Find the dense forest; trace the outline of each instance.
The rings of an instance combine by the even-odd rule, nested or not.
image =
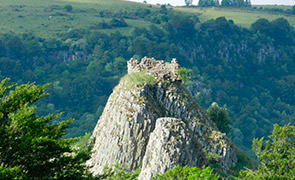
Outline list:
[[[102,11],[99,15],[112,17],[111,20],[95,24],[91,29],[74,29],[68,32],[59,34],[59,38],[45,39],[30,33],[17,34],[11,33],[0,34],[0,56],[1,78],[11,77],[13,82],[21,83],[30,82],[36,82],[40,84],[51,83],[47,91],[52,95],[39,102],[40,114],[51,112],[64,112],[63,116],[57,120],[72,118],[76,119],[69,130],[67,137],[76,137],[92,131],[112,89],[126,72],[126,61],[132,57],[139,58],[145,56],[168,60],[175,57],[181,65],[191,69],[191,80],[185,84],[193,95],[204,108],[208,108],[212,102],[216,102],[221,106],[226,106],[231,118],[232,131],[229,135],[238,147],[250,148],[253,137],[261,137],[270,133],[273,123],[283,124],[294,123],[295,101],[295,77],[294,73],[295,65],[293,61],[295,44],[294,28],[283,17],[269,22],[267,19],[260,19],[251,25],[251,29],[247,29],[237,26],[232,20],[228,20],[223,17],[200,23],[198,17],[187,14],[179,14],[164,6],[156,9],[148,6],[144,8],[119,14],[115,14],[110,11]],[[130,35],[122,35],[119,31],[112,33],[104,33],[98,30],[105,29],[113,29],[128,26],[125,19],[142,19],[154,23],[148,28],[134,28]]]

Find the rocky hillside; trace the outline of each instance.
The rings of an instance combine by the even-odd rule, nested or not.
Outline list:
[[[208,117],[205,111],[193,100],[189,94],[182,86],[178,73],[179,66],[175,59],[169,63],[148,58],[143,58],[139,64],[135,59],[128,60],[128,74],[120,80],[120,82],[114,89],[108,100],[105,108],[93,132],[92,139],[94,143],[92,157],[87,163],[91,170],[96,175],[102,173],[105,166],[110,166],[119,163],[130,172],[141,167],[141,172],[139,179],[146,180],[154,176],[158,173],[162,173],[178,165],[200,166],[204,165],[208,165],[209,161],[218,165],[225,171],[232,167],[237,161],[235,149],[232,144],[225,135],[218,131],[217,127]]]

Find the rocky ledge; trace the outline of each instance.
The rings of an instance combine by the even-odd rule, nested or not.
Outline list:
[[[111,166],[118,163],[129,171],[141,168],[139,179],[144,180],[150,179],[159,173],[163,173],[168,170],[173,168],[178,165],[183,166],[198,166],[207,165],[213,162],[224,171],[226,171],[233,167],[237,160],[235,148],[225,135],[219,132],[215,124],[211,121],[206,113],[196,102],[183,87],[177,73],[179,66],[174,58],[171,63],[144,57],[139,64],[135,59],[129,60],[127,64],[128,68],[128,74],[120,80],[120,83],[115,87],[95,128],[91,138],[94,144],[91,158],[87,163],[94,175],[101,174],[105,166]]]

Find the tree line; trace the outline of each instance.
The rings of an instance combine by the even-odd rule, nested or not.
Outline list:
[[[216,0],[199,0],[198,2],[198,6],[201,7],[239,7],[237,8],[244,7],[250,7],[251,5],[251,1],[249,0],[220,0],[222,1]],[[191,6],[193,1],[191,0],[185,0],[186,7],[187,6]]]

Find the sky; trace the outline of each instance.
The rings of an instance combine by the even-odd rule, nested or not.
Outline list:
[[[295,0],[251,0],[251,2],[254,6],[254,4],[260,5],[265,4],[263,5],[269,4],[286,5],[295,5]],[[145,0],[150,4],[158,4],[156,3],[163,4],[168,4],[168,3],[174,6],[180,5],[184,5],[184,0]],[[193,4],[197,5],[198,0],[193,0]],[[143,2],[143,0],[129,0],[132,1],[139,2]]]

